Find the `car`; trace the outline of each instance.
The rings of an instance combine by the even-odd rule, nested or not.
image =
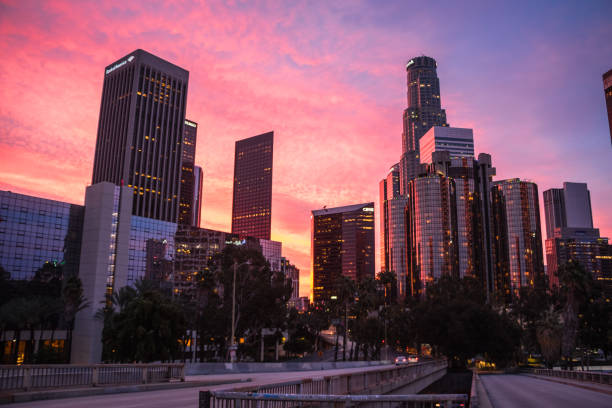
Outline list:
[[[416,355],[410,355],[408,358],[408,363],[418,363],[419,359],[420,358]]]
[[[395,359],[395,365],[398,365],[407,364],[407,360],[405,356],[397,356]]]

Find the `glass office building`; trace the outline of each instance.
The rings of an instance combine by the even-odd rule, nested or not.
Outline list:
[[[426,289],[427,285],[445,275],[458,276],[457,246],[455,196],[455,186],[453,180],[441,174],[430,174],[425,176],[418,177],[409,183],[408,204],[406,209],[407,257],[407,273],[409,278],[407,290],[413,296],[421,296]]]
[[[84,206],[77,205],[4,191],[0,191],[0,267],[10,273],[11,279],[30,279],[34,277],[37,270],[47,262],[58,263],[62,265],[64,275],[78,274],[83,222]]]
[[[92,179],[92,185],[102,182],[110,182],[118,186],[126,185],[133,189],[133,215],[173,222],[178,220],[182,154],[182,147],[189,72],[148,52],[139,49],[114,62],[105,68]]]
[[[177,229],[177,224],[148,218],[133,216],[131,217],[130,236],[128,258],[128,273],[127,278],[128,284],[133,284],[134,281],[146,278],[156,280],[166,280],[172,276],[172,264],[175,254],[175,236]]]
[[[184,225],[194,225],[194,213],[198,210],[196,200],[196,195],[200,190],[198,185],[199,179],[196,182],[195,165],[195,159],[197,135],[197,123],[186,119],[184,125],[184,130],[182,144],[181,184],[180,204],[178,223]]]
[[[231,231],[236,234],[269,240],[271,236],[272,177],[273,157],[273,132],[269,132],[260,135],[245,139],[236,142],[235,147],[234,179],[233,188],[232,223]]]
[[[337,291],[337,282],[341,275],[358,282],[369,277],[374,278],[375,274],[374,247],[374,203],[360,204],[312,211],[312,260],[313,270],[312,277],[313,281],[312,285],[313,297],[314,302],[328,301]]]
[[[536,184],[518,179],[509,179],[494,182],[492,188],[492,198],[495,215],[495,222],[503,225],[495,227],[499,231],[496,235],[498,274],[503,275],[498,279],[503,282],[500,289],[506,291],[506,295],[518,295],[521,287],[533,286],[537,278],[543,276],[544,271],[538,190]]]

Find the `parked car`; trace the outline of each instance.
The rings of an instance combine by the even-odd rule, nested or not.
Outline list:
[[[416,355],[410,355],[408,358],[408,363],[417,363],[419,361],[419,357]]]
[[[395,359],[395,365],[399,365],[406,364],[408,363],[407,358],[404,356],[397,356]]]

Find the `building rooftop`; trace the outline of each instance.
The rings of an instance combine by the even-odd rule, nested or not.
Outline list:
[[[345,206],[332,208],[325,208],[318,210],[313,210],[312,213],[315,216],[324,215],[328,215],[341,213],[355,211],[361,209],[365,207],[372,207],[372,212],[374,209],[374,202],[366,203]]]

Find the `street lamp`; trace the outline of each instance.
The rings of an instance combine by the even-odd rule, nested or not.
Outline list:
[[[235,340],[235,317],[236,295],[236,281],[237,269],[242,266],[251,264],[250,260],[246,260],[248,261],[239,264],[234,260],[233,275],[232,298],[232,312],[231,319],[232,317],[231,328],[231,334],[230,355],[230,360],[233,364],[236,360],[236,350],[237,348]]]

